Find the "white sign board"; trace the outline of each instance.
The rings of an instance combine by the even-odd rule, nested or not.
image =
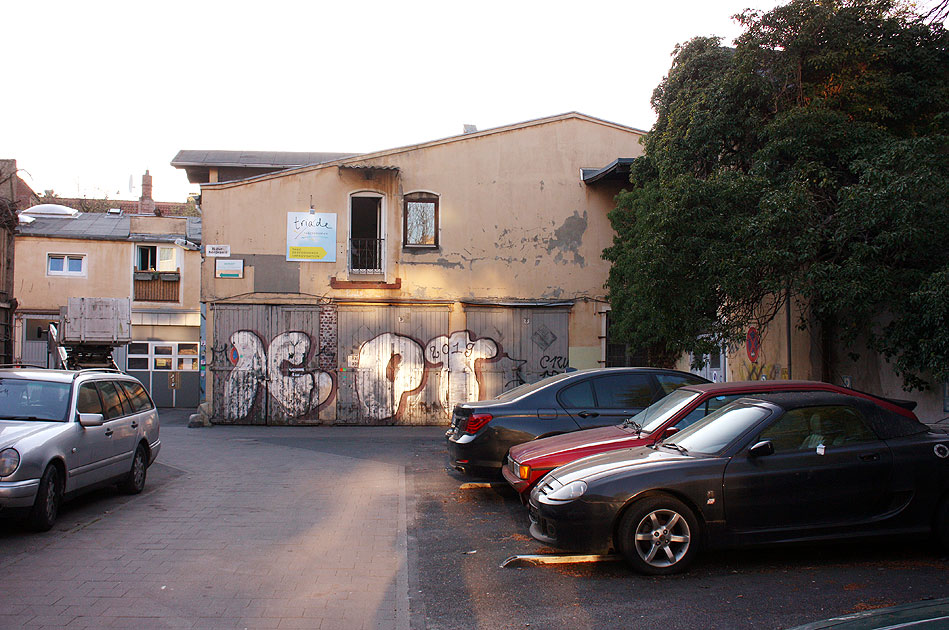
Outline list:
[[[327,213],[289,212],[287,224],[287,261],[336,262],[336,214]]]
[[[215,278],[243,278],[243,259],[219,259],[215,259]]]
[[[211,257],[230,257],[230,245],[218,245],[206,244],[206,256]]]

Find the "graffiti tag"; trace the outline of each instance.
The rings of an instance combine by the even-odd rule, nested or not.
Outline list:
[[[259,386],[266,384],[270,394],[283,408],[289,417],[300,417],[317,408],[329,399],[333,391],[333,380],[330,374],[321,370],[307,371],[304,367],[311,343],[310,337],[306,333],[294,331],[281,333],[273,338],[266,353],[260,339],[253,331],[242,330],[234,333],[230,338],[231,346],[229,358],[235,366],[228,374],[224,389],[225,399],[225,415],[230,420],[237,420],[247,416],[254,404]]]

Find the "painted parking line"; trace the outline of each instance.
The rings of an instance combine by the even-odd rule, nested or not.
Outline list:
[[[588,555],[566,554],[529,554],[525,555],[515,555],[508,558],[500,564],[500,568],[518,568],[528,566],[566,564],[594,563],[607,562],[614,562],[621,561],[621,557],[617,555]]]

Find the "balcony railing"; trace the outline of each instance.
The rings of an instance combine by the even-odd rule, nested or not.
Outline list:
[[[134,301],[163,302],[179,302],[180,272],[150,272],[134,271],[133,278]]]
[[[350,244],[349,271],[355,274],[383,274],[383,260],[385,239],[352,238]]]

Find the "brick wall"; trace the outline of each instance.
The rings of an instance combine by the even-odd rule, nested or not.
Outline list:
[[[320,350],[319,361],[319,369],[334,373],[337,367],[338,309],[335,303],[321,305],[319,320],[319,346]]]

